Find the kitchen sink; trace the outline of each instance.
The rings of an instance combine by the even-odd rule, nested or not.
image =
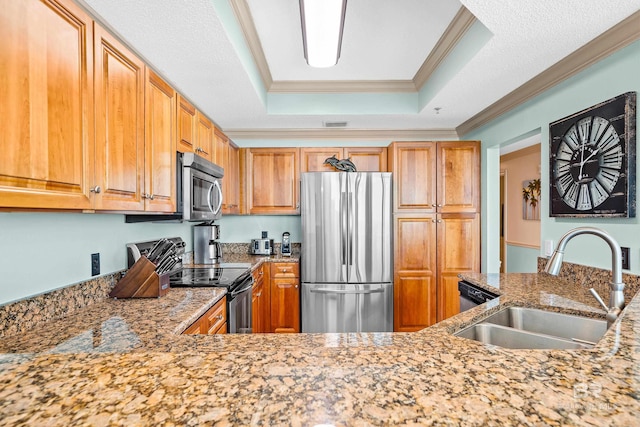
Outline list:
[[[607,321],[574,315],[551,312],[537,309],[520,307],[510,307],[502,310],[454,334],[454,335],[501,347],[519,349],[580,349],[591,348],[597,343],[607,330]]]

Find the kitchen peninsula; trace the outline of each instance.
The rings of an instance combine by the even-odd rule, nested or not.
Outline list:
[[[634,296],[638,290],[637,280],[627,285],[627,309],[593,350],[509,350],[453,336],[455,331],[504,306],[522,305],[604,317],[580,280],[554,277],[543,274],[469,275],[465,279],[493,290],[499,286],[500,298],[415,333],[316,334],[269,334],[210,336],[186,336],[179,333],[222,296],[209,289],[172,289],[165,298],[99,302],[63,319],[25,333],[0,339],[0,418],[5,425],[319,425],[387,425],[392,424],[481,425],[635,425],[640,414],[637,366],[639,357],[640,298]]]

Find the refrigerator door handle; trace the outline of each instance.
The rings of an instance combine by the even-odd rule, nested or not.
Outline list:
[[[330,289],[320,288],[318,289],[311,289],[310,291],[311,293],[330,294],[369,294],[382,293],[386,291],[382,288],[370,290],[356,290],[354,291],[348,290]]]
[[[348,229],[349,233],[348,240],[348,265],[351,266],[353,265],[353,250],[355,245],[354,238],[355,218],[353,198],[353,193],[348,193],[348,210],[349,220]]]
[[[347,264],[346,258],[347,250],[347,239],[348,239],[346,226],[348,213],[346,208],[346,201],[348,193],[344,192],[341,192],[340,209],[341,209],[340,216],[340,228],[341,250],[341,263],[343,266]]]

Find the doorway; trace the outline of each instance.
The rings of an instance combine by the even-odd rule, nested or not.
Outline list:
[[[540,133],[500,148],[500,273],[537,273],[537,259],[540,253],[540,241],[541,157]]]

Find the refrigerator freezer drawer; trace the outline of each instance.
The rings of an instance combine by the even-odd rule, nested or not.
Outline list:
[[[301,307],[302,332],[328,333],[333,332],[393,332],[393,287],[391,283],[377,284],[308,284],[302,283]]]

